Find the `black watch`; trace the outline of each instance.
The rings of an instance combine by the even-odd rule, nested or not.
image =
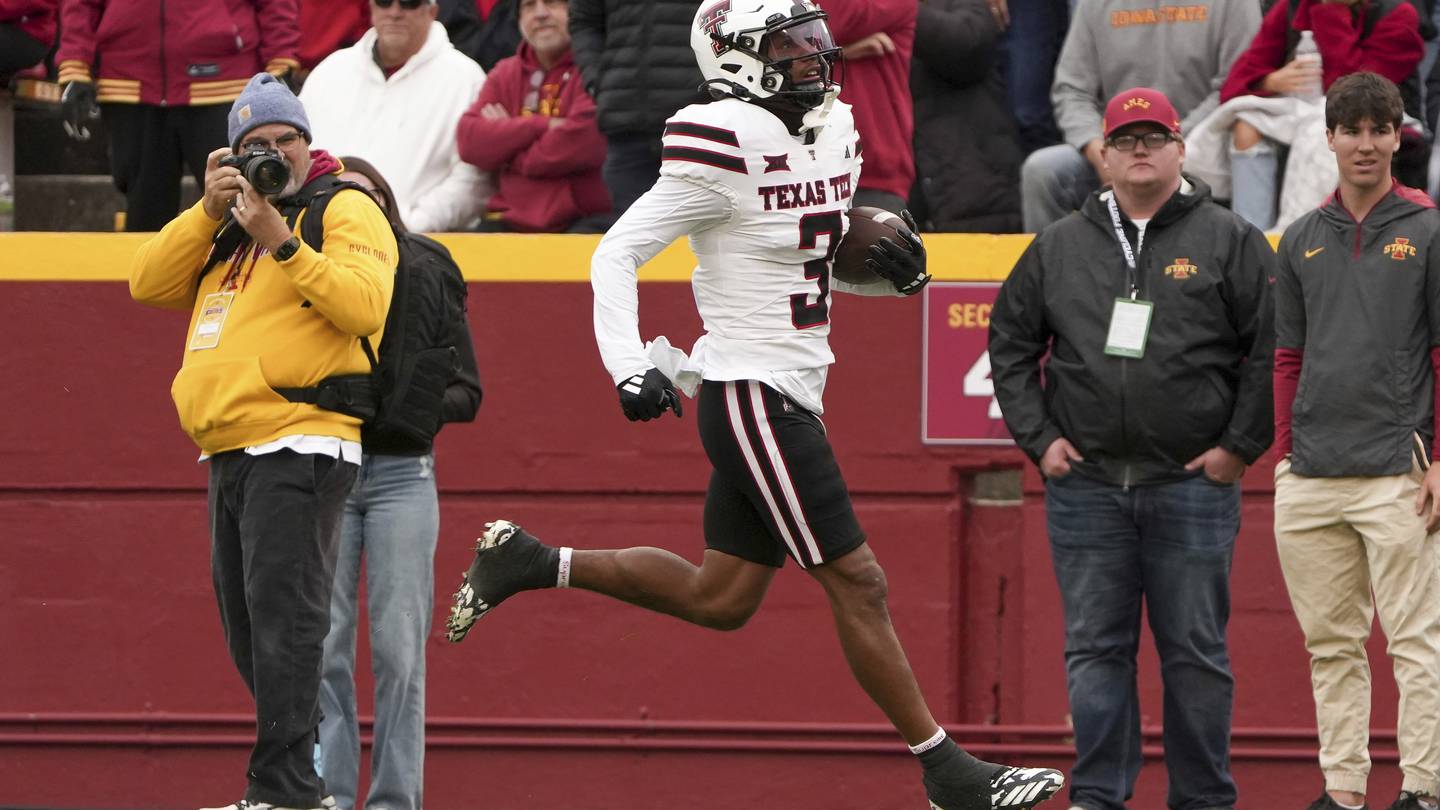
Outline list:
[[[276,260],[282,262],[287,261],[297,253],[300,247],[300,241],[297,236],[292,236],[273,251]]]

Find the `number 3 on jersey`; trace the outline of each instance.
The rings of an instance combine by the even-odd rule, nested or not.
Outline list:
[[[827,247],[824,257],[804,262],[804,277],[817,283],[818,292],[813,303],[809,303],[809,293],[791,294],[790,299],[793,326],[797,329],[808,329],[828,323],[828,296],[830,289],[830,265],[838,248],[843,232],[843,213],[836,211],[805,214],[799,222],[800,236],[798,247],[803,250],[814,250],[818,245],[817,240],[820,235],[827,235]]]

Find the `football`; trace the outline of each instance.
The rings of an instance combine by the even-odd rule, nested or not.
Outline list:
[[[865,284],[877,281],[880,277],[873,273],[866,264],[870,248],[882,237],[889,237],[903,248],[908,243],[897,234],[910,231],[901,217],[878,207],[861,206],[848,210],[849,227],[836,252],[833,263],[832,276],[836,280],[853,284]]]

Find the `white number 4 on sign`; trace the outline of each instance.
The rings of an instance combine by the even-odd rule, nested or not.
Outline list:
[[[1003,417],[998,401],[994,396],[994,385],[991,375],[991,364],[988,351],[982,353],[974,364],[966,373],[963,379],[963,395],[967,397],[990,397],[988,412],[988,418],[999,420]]]

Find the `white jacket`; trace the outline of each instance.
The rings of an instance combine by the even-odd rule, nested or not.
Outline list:
[[[373,56],[377,35],[372,27],[355,46],[334,52],[315,67],[306,80],[300,96],[310,123],[314,146],[337,157],[356,156],[373,163],[395,192],[403,220],[409,229],[425,233],[469,228],[483,210],[493,187],[488,176],[459,158],[456,135],[459,120],[476,98],[486,77],[480,66],[452,46],[442,25],[433,21],[423,48],[387,80]]]
[[[1285,96],[1264,97],[1253,95],[1240,95],[1223,104],[1189,133],[1186,139],[1185,171],[1210,185],[1212,193],[1218,199],[1233,199],[1230,150],[1233,126],[1238,119],[1254,125],[1267,139],[1290,146],[1278,197],[1279,201],[1277,218],[1269,231],[1282,232],[1298,218],[1320,206],[1339,184],[1339,172],[1326,137],[1324,99],[1312,102]]]

